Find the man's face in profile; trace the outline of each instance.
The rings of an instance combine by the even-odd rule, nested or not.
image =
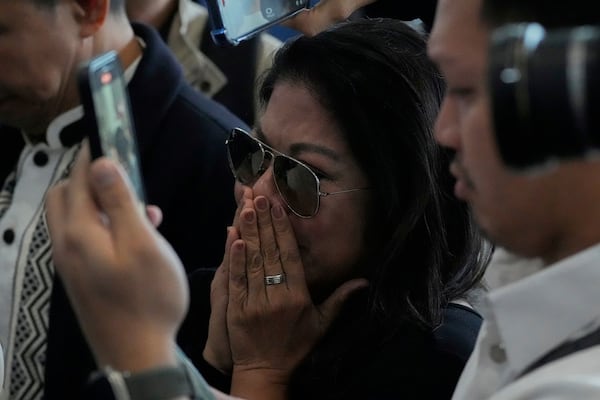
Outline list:
[[[504,165],[498,151],[493,127],[489,93],[487,86],[487,69],[490,29],[483,21],[481,14],[482,0],[439,0],[436,16],[428,45],[428,53],[438,66],[446,80],[448,87],[435,127],[436,140],[443,146],[453,149],[456,153],[450,169],[456,180],[455,195],[469,202],[479,225],[492,240],[520,254],[535,256],[544,239],[540,235],[542,225],[549,223],[547,212],[551,206],[547,190],[550,185],[547,178],[533,178],[515,173]]]

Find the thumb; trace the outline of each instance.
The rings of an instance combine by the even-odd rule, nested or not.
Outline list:
[[[124,171],[116,162],[104,157],[96,160],[91,166],[90,173],[92,194],[98,203],[100,210],[104,212],[109,219],[111,230],[118,232],[122,229],[129,231],[134,227],[137,227],[143,219],[142,214],[143,210],[127,179]]]
[[[369,281],[363,278],[355,279],[346,282],[339,287],[318,307],[322,317],[323,327],[326,330],[339,313],[343,305],[351,295],[359,290],[369,286]]]

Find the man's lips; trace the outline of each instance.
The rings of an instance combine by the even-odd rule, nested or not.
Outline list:
[[[463,176],[464,175],[463,168],[461,168],[457,161],[453,161],[450,165],[450,172],[457,180],[464,179]]]
[[[456,179],[454,190],[455,196],[462,199],[466,198],[469,190],[472,186],[466,172],[460,163],[456,161],[453,161],[450,166],[450,172]]]

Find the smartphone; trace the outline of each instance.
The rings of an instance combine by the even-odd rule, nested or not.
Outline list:
[[[214,41],[220,45],[236,45],[277,24],[309,7],[310,0],[207,0],[206,4],[209,12],[212,29],[211,34]]]
[[[79,91],[84,112],[84,124],[88,135],[92,159],[104,156],[108,157],[118,162],[122,165],[128,176],[141,205],[147,204],[140,168],[140,161],[130,103],[123,70],[116,52],[110,51],[94,58],[80,67],[78,78]]]

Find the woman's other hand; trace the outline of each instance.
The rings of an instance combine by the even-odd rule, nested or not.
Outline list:
[[[252,190],[245,187],[235,213],[232,225],[228,229],[224,256],[221,264],[215,273],[211,286],[210,300],[211,304],[211,311],[207,341],[203,352],[203,356],[206,362],[226,375],[231,375],[233,365],[227,327],[227,306],[229,299],[229,273],[230,253],[233,242],[239,238],[239,217],[241,210],[252,204]]]

